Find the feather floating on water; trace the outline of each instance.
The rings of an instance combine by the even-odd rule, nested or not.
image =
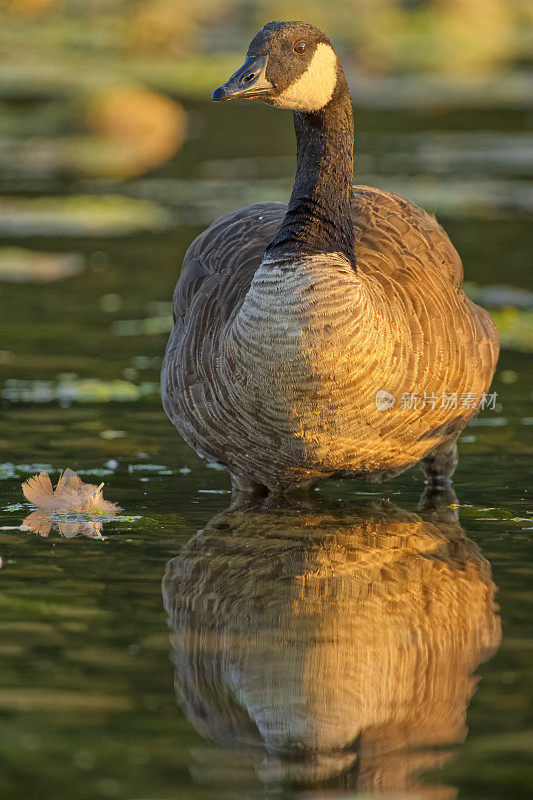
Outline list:
[[[121,509],[117,504],[104,500],[102,492],[103,483],[99,486],[84,483],[72,469],[67,469],[62,473],[54,491],[48,472],[42,472],[26,480],[22,485],[23,492],[27,500],[38,508],[50,512],[67,513],[72,512],[93,513],[98,512],[113,515]]]

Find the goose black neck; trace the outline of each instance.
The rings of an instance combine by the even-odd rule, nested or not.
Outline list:
[[[340,252],[351,262],[355,270],[354,233],[351,207],[353,172],[353,115],[349,92],[344,75],[340,73],[333,97],[324,108],[313,114],[294,113],[294,123],[297,141],[297,171],[287,213],[276,236],[265,253],[276,258]]]

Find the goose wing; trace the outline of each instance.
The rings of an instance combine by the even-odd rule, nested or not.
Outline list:
[[[461,259],[444,230],[433,216],[415,204],[395,193],[361,185],[355,186],[352,205],[358,266],[367,274],[381,273],[407,281],[419,272],[418,280],[429,281],[435,280],[448,282],[458,289],[462,285],[463,272]]]
[[[410,343],[404,373],[414,388],[422,391],[429,381],[429,376],[440,374],[443,381],[441,389],[447,393],[462,392],[465,386],[476,385],[479,392],[488,391],[496,366],[499,349],[499,339],[496,327],[488,312],[468,299],[462,290],[463,272],[461,260],[446,233],[433,216],[399,195],[364,186],[355,186],[353,201],[353,215],[356,232],[356,258],[361,279],[378,288],[374,295],[377,301],[394,309],[394,325],[405,334]],[[463,417],[471,417],[473,412],[462,411]]]
[[[201,427],[203,418],[206,426],[213,423],[209,420],[213,405],[212,388],[220,383],[217,379],[218,340],[223,326],[239,308],[246,294],[268,244],[274,238],[288,207],[282,203],[265,203],[252,205],[222,216],[194,240],[186,253],[173,300],[174,327],[168,342],[161,373],[161,392],[163,405],[167,414],[183,436],[200,454],[208,456],[197,435],[196,429],[182,413],[181,402],[185,392]]]
[[[216,309],[219,320],[226,321],[248,290],[254,273],[258,267],[267,245],[274,237],[287,210],[286,203],[263,203],[252,205],[223,215],[193,241],[186,253],[173,299],[173,313],[175,325],[181,326],[193,306],[198,310],[200,303],[212,314]],[[209,328],[209,319],[203,319],[201,325],[206,333]],[[208,300],[216,298],[215,306]]]

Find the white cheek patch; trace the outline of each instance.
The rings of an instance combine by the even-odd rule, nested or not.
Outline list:
[[[318,43],[311,62],[302,76],[275,98],[274,104],[279,107],[310,113],[315,112],[322,108],[330,101],[334,91],[337,79],[337,56],[331,47],[324,43]]]

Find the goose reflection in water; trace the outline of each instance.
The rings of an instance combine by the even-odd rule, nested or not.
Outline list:
[[[456,790],[425,784],[421,771],[442,765],[450,755],[442,748],[466,738],[466,708],[476,686],[475,668],[493,655],[500,642],[500,625],[489,564],[462,530],[449,504],[457,499],[451,489],[424,494],[417,514],[407,512],[388,502],[269,508],[234,506],[213,518],[167,565],[162,589],[172,635],[176,690],[185,713],[200,734],[219,746],[203,756],[199,780],[255,769],[263,781],[333,787],[397,797],[454,798]]]

